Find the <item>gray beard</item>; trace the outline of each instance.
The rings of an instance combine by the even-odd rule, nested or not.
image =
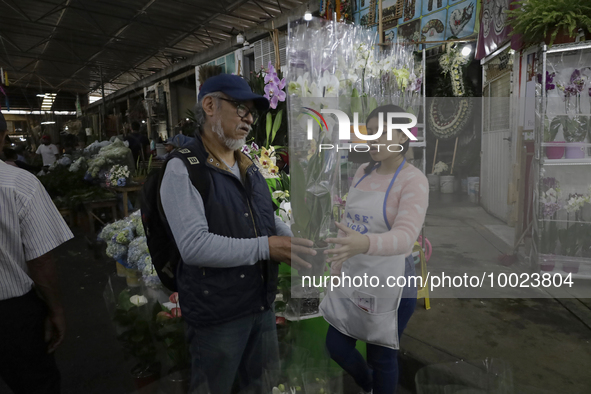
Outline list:
[[[219,120],[213,124],[212,128],[213,132],[217,135],[222,143],[229,149],[233,151],[242,148],[246,143],[246,138],[236,139],[228,138],[225,134],[221,125],[221,119],[217,119]]]

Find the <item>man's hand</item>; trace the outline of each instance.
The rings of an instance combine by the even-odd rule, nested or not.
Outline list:
[[[312,241],[300,238],[295,238],[284,236],[272,236],[268,238],[270,257],[272,261],[283,262],[297,269],[307,269],[311,268],[311,265],[298,256],[303,254],[312,256],[316,255],[316,251],[312,249],[313,243]]]
[[[45,322],[45,341],[48,342],[48,353],[53,353],[62,342],[64,338],[66,325],[63,311],[55,312],[50,311],[50,312]]]
[[[349,228],[344,224],[336,222],[336,226],[346,234],[346,237],[340,238],[331,238],[324,240],[328,243],[338,244],[343,246],[337,248],[324,251],[324,254],[328,254],[333,255],[326,262],[333,263],[331,266],[333,270],[340,271],[340,268],[345,261],[350,258],[359,254],[364,254],[369,250],[370,242],[368,237],[357,232]]]

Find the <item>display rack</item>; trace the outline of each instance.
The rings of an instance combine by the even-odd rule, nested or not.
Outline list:
[[[534,270],[544,273],[567,275],[572,274],[572,278],[591,279],[591,206],[588,202],[575,209],[568,201],[575,193],[591,200],[591,98],[588,93],[591,88],[591,81],[583,75],[579,81],[575,80],[577,70],[584,71],[591,61],[591,43],[577,43],[573,44],[555,45],[549,49],[545,44],[541,46],[538,52],[536,95],[534,178],[534,208],[532,261]],[[558,115],[569,120],[556,128],[552,129],[551,125]],[[560,185],[556,198],[548,196],[549,185]],[[576,158],[560,152],[578,147],[580,149]],[[566,138],[566,130],[569,135],[578,134],[577,140],[573,142],[573,137]],[[561,207],[557,210],[549,206],[555,202]],[[550,148],[559,153],[548,154]],[[578,82],[580,89],[574,88]]]

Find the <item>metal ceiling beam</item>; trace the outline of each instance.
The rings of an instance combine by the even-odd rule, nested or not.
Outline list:
[[[65,7],[61,12],[59,17],[54,28],[48,38],[43,49],[42,50],[40,55],[43,56],[45,53],[49,44],[49,42],[56,32],[68,6],[71,0],[66,0]],[[33,72],[35,72],[39,64],[39,59],[33,68]]]
[[[104,39],[114,39],[119,40],[118,44],[124,43],[130,47],[135,47],[141,49],[153,49],[153,46],[144,46],[146,43],[128,39],[126,38],[124,42],[120,38],[113,35],[102,35],[102,34],[85,31],[80,31],[63,25],[58,28],[65,32],[71,32],[73,36],[79,38],[84,41],[85,36],[90,36],[95,37],[104,41]],[[2,20],[2,31],[15,34],[22,34],[23,29],[27,31],[27,36],[31,36],[41,38],[46,38],[48,33],[44,32],[40,32],[39,34],[31,34],[31,29],[27,26],[16,26],[20,31],[6,30],[5,26],[13,21],[20,22],[11,18],[5,18],[3,15]],[[40,22],[35,24],[37,25],[49,28],[53,28],[56,26],[52,24],[45,24]],[[102,41],[97,47],[103,45]],[[82,41],[79,45],[85,45]]]
[[[11,0],[2,0],[2,2],[6,4],[9,7],[22,16],[26,19],[32,22],[32,19],[16,4]]]
[[[85,64],[73,73],[73,77],[75,75],[90,64],[92,60],[102,53],[111,42],[115,39],[119,37],[135,20],[138,16],[144,14],[150,6],[156,2],[156,0],[149,0],[136,14],[131,20],[128,20],[128,23],[120,28],[115,34],[114,38],[112,38],[107,42],[103,46],[100,50],[90,57]],[[68,83],[67,79],[64,83]]]
[[[31,53],[21,52],[10,52],[6,51],[8,52],[4,52],[7,56],[14,57],[19,57],[44,61],[59,63],[78,66],[80,65],[80,62],[75,62],[71,61],[63,60],[63,58],[57,58],[46,56],[42,56]],[[112,64],[103,64],[103,67],[109,70],[118,71],[125,71],[129,69],[128,66],[118,67]],[[13,68],[13,70],[17,70],[17,68]]]
[[[183,39],[211,21],[218,17],[221,14],[217,14],[211,16],[205,21],[198,24],[191,32],[186,34],[182,34],[180,38],[173,41],[175,43],[169,43],[166,47],[175,45]],[[250,0],[237,0],[231,5],[226,9],[232,12],[238,8],[245,3]],[[144,58],[142,62],[137,63],[138,65],[143,63],[153,56],[154,56],[160,51],[158,50],[153,53],[145,58]],[[119,76],[117,76],[112,79],[115,79]],[[212,39],[212,43],[215,44]],[[211,35],[210,38],[211,40]]]
[[[235,50],[235,39],[233,38],[201,52],[184,61],[175,64],[127,87],[111,94],[106,100],[115,100],[120,97],[142,89],[170,76],[182,71],[187,68],[202,64]],[[286,25],[289,19],[295,17],[301,17],[308,7],[310,12],[316,12],[319,8],[319,2],[315,0],[309,0],[309,1],[280,15],[272,20],[277,28]],[[272,27],[271,21],[265,21],[260,25],[252,29],[247,30],[245,33],[249,40],[254,41],[268,34]],[[98,104],[92,104],[87,108],[95,108]]]

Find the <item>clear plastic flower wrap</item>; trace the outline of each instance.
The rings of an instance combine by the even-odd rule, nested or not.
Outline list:
[[[126,245],[122,245],[115,242],[109,241],[107,244],[106,254],[111,258],[118,260],[124,259],[126,258],[128,249]]]
[[[104,141],[100,142],[96,139],[94,142],[87,146],[84,150],[84,152],[93,155],[98,153],[100,149],[111,144],[111,142],[109,141]]]
[[[88,171],[93,178],[96,178],[101,169],[109,168],[115,164],[126,165],[131,169],[134,169],[133,156],[130,149],[120,140],[116,138],[115,142],[103,147],[99,150],[98,155],[89,161],[89,166]]]
[[[73,163],[72,164],[69,169],[70,172],[76,172],[82,169],[86,169],[87,167],[87,165],[86,158],[82,156]]]
[[[148,246],[147,245],[145,236],[140,236],[131,241],[128,247],[128,264],[133,266],[137,266],[140,261],[144,261],[149,254]]]

